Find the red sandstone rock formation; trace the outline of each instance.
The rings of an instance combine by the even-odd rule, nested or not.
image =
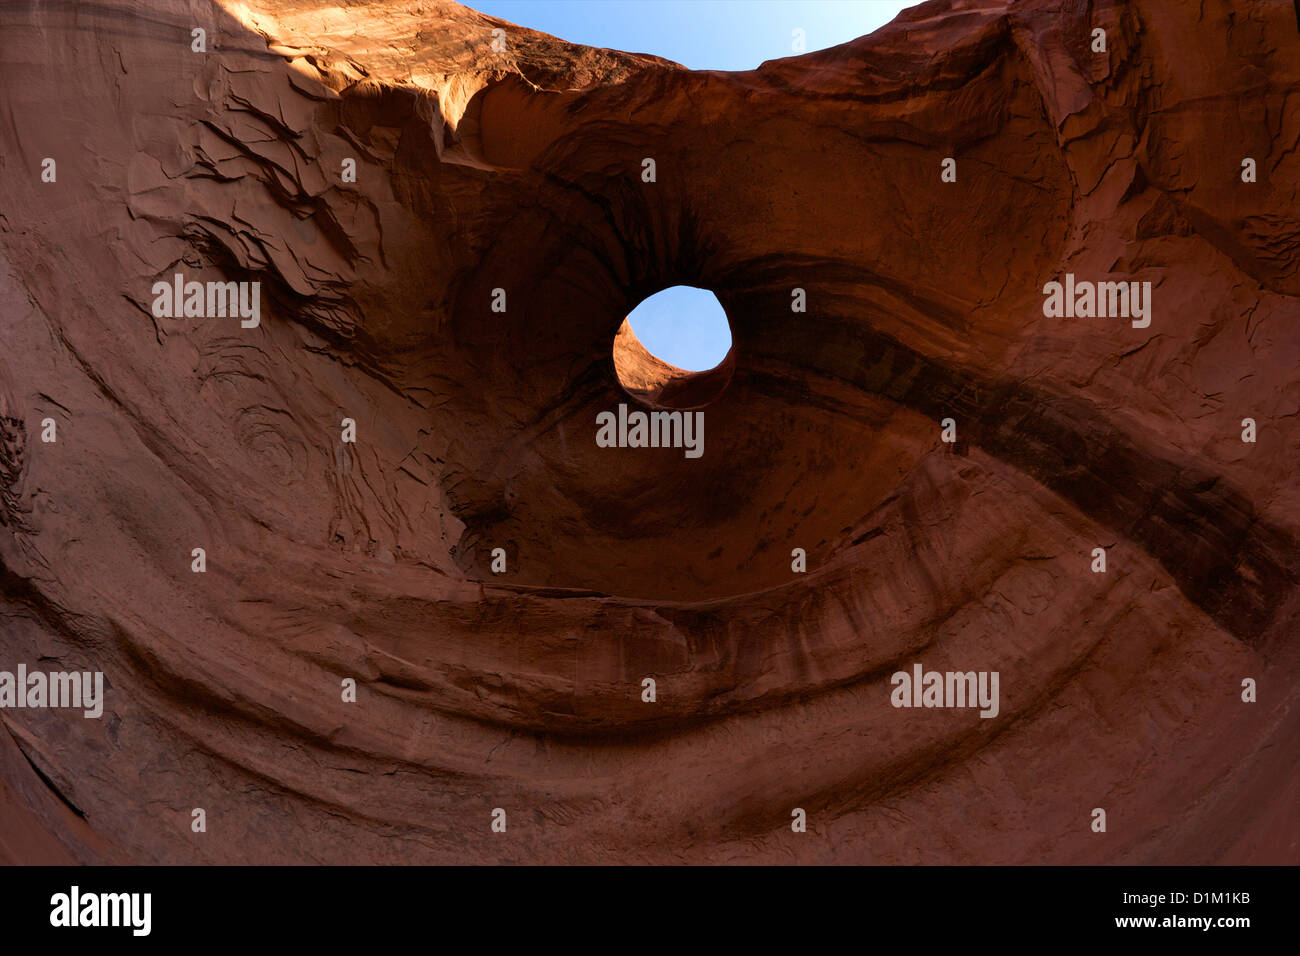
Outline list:
[[[0,10],[0,438],[0,667],[102,670],[111,684],[100,720],[65,710],[0,710],[0,860],[123,862],[1296,862],[1300,855],[1300,712],[1296,711],[1300,238],[1300,33],[1293,3],[934,0],[859,41],[739,73],[693,72],[654,57],[578,47],[447,2],[151,4],[107,0]],[[729,381],[707,407],[706,453],[595,447],[594,415],[635,399],[618,386],[613,345],[624,316],[644,296],[678,282],[714,289],[733,323]],[[931,669],[999,671],[1001,713],[892,708],[890,674],[918,662]],[[1152,283],[1152,320],[1044,317],[1042,289],[1064,276]],[[155,317],[152,286],[179,273],[194,281],[260,281],[261,320]],[[643,365],[651,394],[674,376]],[[791,549],[807,549],[808,572],[791,573]],[[957,446],[940,441],[941,419],[957,422]],[[494,807],[507,809],[508,833],[489,830]],[[957,182],[940,182],[942,158],[957,159]],[[790,831],[794,807],[808,811],[808,833]],[[1090,572],[1093,548],[1107,549],[1107,573]],[[808,312],[791,313],[792,288],[806,289]],[[1258,703],[1242,703],[1242,679],[1258,681]],[[1108,810],[1107,833],[1090,830],[1094,807]],[[207,810],[208,833],[191,832],[194,807]]]

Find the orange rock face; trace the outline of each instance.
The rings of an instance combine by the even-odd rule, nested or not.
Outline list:
[[[1300,651],[1296,644],[1300,383],[1300,31],[1293,3],[934,0],[857,42],[736,73],[693,72],[658,58],[578,47],[447,2],[148,4],[111,0],[0,11],[0,671],[104,672],[103,715],[65,707],[0,707],[0,860],[7,862],[458,862],[1293,863],[1300,859]],[[713,289],[730,317],[734,349],[717,373],[682,377],[618,331],[641,298],[674,283]],[[598,446],[595,419],[619,406],[702,411],[706,449]],[[922,671],[999,674],[998,708],[898,706],[898,679]],[[178,273],[184,283],[258,283],[254,318],[159,302]],[[1045,287],[1137,282],[1135,299],[1053,313]]]

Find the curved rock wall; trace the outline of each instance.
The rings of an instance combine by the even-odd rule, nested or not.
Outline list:
[[[932,0],[856,42],[735,73],[693,72],[658,58],[580,47],[445,2],[102,2],[6,7],[0,32],[0,670],[104,672],[104,710],[0,709],[0,860],[120,863],[457,862],[1296,863],[1300,843],[1297,416],[1300,411],[1300,32],[1293,3]],[[678,282],[713,289],[732,322],[731,381],[704,409],[705,449],[598,447],[595,416],[639,401],[618,386],[613,345],[626,313],[644,296]],[[894,674],[928,670],[1000,674],[998,711],[896,706]],[[1150,283],[1149,318],[1045,316],[1045,284],[1078,281]],[[259,316],[159,315],[155,282],[258,282]]]

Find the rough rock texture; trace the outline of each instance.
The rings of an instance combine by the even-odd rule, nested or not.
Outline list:
[[[576,46],[508,24],[505,53],[490,48],[496,21],[450,2],[97,2],[0,7],[0,668],[103,669],[111,686],[102,720],[63,710],[0,710],[0,859],[132,862],[1297,862],[1300,858],[1300,655],[1295,627],[1300,525],[1300,30],[1292,1],[933,0],[857,42],[736,73],[693,72],[656,58]],[[677,282],[714,289],[732,321],[731,380],[706,410],[706,450],[596,448],[595,414],[631,400],[616,378],[612,344],[626,314],[644,296]],[[930,669],[999,671],[1001,714],[891,707],[889,675],[918,661]],[[154,318],[151,287],[173,276],[262,282],[261,325],[225,318]],[[1064,275],[1153,283],[1153,320],[1043,317],[1043,285]],[[791,573],[791,549],[807,549],[808,573]],[[1107,548],[1107,573],[1091,573],[1092,548]],[[507,809],[507,833],[490,832],[492,808]],[[958,422],[957,446],[939,440],[945,417]],[[959,181],[940,183],[940,160],[952,156]],[[808,811],[808,833],[791,832],[792,808]],[[792,288],[807,290],[808,312],[791,313]],[[207,573],[190,572],[193,547],[206,548]],[[642,678],[657,679],[657,703],[641,702]],[[1108,810],[1107,833],[1090,831],[1094,807]],[[41,182],[42,158],[57,159],[57,182]],[[1257,160],[1258,182],[1242,183],[1242,158]],[[191,832],[193,807],[207,810],[207,833]],[[340,442],[342,418],[357,422],[356,444]],[[1258,443],[1240,440],[1244,417],[1258,422]],[[1107,30],[1107,53],[1090,51],[1093,28]],[[1245,677],[1258,681],[1258,703],[1241,702]]]
[[[650,353],[639,340],[629,321],[625,320],[614,338],[612,353],[615,373],[621,386],[644,406],[653,408],[686,409],[703,408],[715,401],[729,383],[734,371],[734,354],[730,351],[715,368],[701,372],[693,372],[675,367]]]

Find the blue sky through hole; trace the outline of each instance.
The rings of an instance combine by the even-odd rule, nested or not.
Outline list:
[[[662,56],[692,69],[752,70],[766,60],[794,56],[792,33],[798,28],[804,31],[807,52],[835,46],[871,32],[893,19],[902,10],[920,0],[468,0],[467,7],[580,44]]]
[[[470,0],[465,4],[481,12],[576,43],[662,56],[692,69],[751,70],[766,60],[793,56],[794,30],[802,30],[806,53],[834,46],[874,31],[918,0]],[[630,318],[633,329],[646,348],[663,360],[684,369],[703,370],[717,366],[731,345],[731,335],[723,313],[712,292],[676,286],[639,305]]]
[[[728,320],[722,307],[713,293],[707,290],[686,286],[674,286],[653,295],[642,301],[627,317],[632,328],[646,349],[665,362],[690,371],[703,371],[717,366],[725,357],[732,341]]]

